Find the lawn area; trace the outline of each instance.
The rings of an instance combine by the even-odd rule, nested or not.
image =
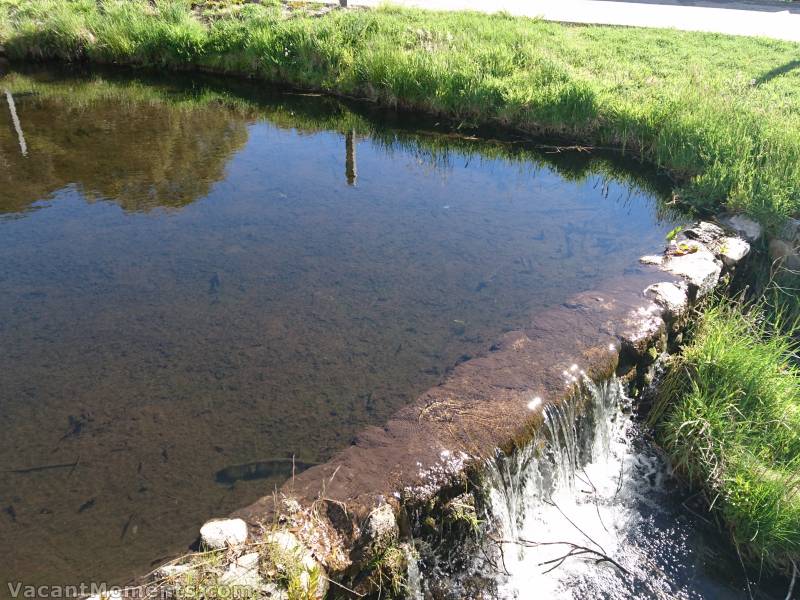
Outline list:
[[[661,392],[662,400],[651,416],[657,423],[657,436],[679,471],[706,493],[707,500],[718,508],[738,548],[755,565],[761,564],[790,574],[800,560],[800,372],[796,364],[795,345],[788,336],[775,333],[773,327],[757,307],[746,311],[729,301],[722,301],[705,312],[696,327],[692,341],[673,365]]]
[[[201,68],[246,75],[291,86],[370,99],[383,104],[424,111],[469,124],[498,124],[518,131],[561,136],[589,145],[621,147],[672,172],[678,196],[693,207],[747,212],[770,226],[800,212],[800,69],[792,68],[800,56],[800,46],[791,43],[703,34],[627,28],[568,26],[509,16],[472,13],[436,13],[387,7],[374,11],[333,11],[319,18],[303,8],[289,10],[274,0],[263,4],[207,3],[198,8],[179,0],[0,0],[0,40],[11,58],[79,60],[172,68]]]

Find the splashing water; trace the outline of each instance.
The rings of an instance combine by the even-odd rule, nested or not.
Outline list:
[[[721,558],[698,530],[699,521],[678,504],[676,485],[660,452],[643,438],[630,414],[631,405],[618,379],[597,385],[586,380],[583,393],[559,406],[547,406],[544,425],[538,438],[512,457],[500,457],[490,462],[488,472],[490,514],[496,527],[490,538],[495,545],[496,593],[500,598],[606,598],[610,599],[631,598],[746,598],[735,584],[741,578],[731,575],[708,574],[708,565],[719,572],[720,564],[728,565],[728,557]]]

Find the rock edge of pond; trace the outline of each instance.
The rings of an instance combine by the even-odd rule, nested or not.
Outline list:
[[[545,404],[562,402],[576,393],[584,376],[598,382],[619,375],[636,391],[651,383],[657,357],[678,347],[694,306],[707,295],[728,282],[763,234],[760,225],[740,215],[721,215],[713,222],[704,220],[676,233],[661,253],[643,257],[641,271],[605,283],[602,288],[577,294],[560,305],[538,313],[525,328],[505,333],[484,355],[459,364],[443,383],[426,391],[383,426],[366,429],[333,458],[290,479],[275,493],[264,497],[224,519],[213,519],[201,527],[200,552],[176,559],[108,597],[142,597],[184,584],[188,575],[193,581],[248,588],[258,597],[286,598],[290,587],[303,590],[307,596],[324,597],[333,586],[346,595],[364,597],[397,585],[396,575],[415,554],[410,542],[438,529],[440,544],[448,533],[436,524],[451,523],[448,532],[457,537],[458,527],[452,527],[453,502],[475,486],[486,459],[500,452],[510,454],[530,441],[541,424]],[[212,570],[202,559],[210,551],[218,554]]]

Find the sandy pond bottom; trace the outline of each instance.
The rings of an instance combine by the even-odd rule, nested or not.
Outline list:
[[[10,93],[0,100],[0,371],[0,579],[53,584],[122,580],[189,546],[203,520],[244,506],[284,482],[295,468],[326,460],[366,425],[379,424],[445,376],[454,365],[486,351],[500,335],[573,294],[639,271],[638,257],[660,246],[674,223],[658,209],[663,182],[606,156],[538,151],[531,147],[441,134],[437,123],[403,123],[395,115],[374,116],[330,100],[220,88],[208,81],[147,81],[106,74],[67,75],[41,71],[9,74],[0,83]]]

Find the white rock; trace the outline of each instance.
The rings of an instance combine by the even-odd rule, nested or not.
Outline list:
[[[718,253],[724,264],[728,267],[733,266],[750,253],[750,244],[744,240],[738,237],[727,237],[722,239]]]
[[[656,304],[652,303],[648,306],[642,306],[628,314],[622,321],[622,326],[618,334],[623,346],[633,352],[638,356],[642,356],[646,353],[648,348],[654,344],[658,346],[666,333],[665,323],[661,316],[661,310]]]
[[[261,589],[265,583],[259,572],[259,565],[260,557],[259,553],[255,552],[237,557],[234,562],[230,564],[227,570],[219,577],[219,584],[232,587],[237,586],[250,588],[256,590]]]
[[[647,287],[644,292],[646,296],[662,307],[667,314],[672,318],[679,318],[683,316],[689,307],[688,291],[687,284],[683,282],[676,283],[670,282],[660,282]]]
[[[664,257],[660,255],[647,255],[643,256],[639,259],[641,263],[645,264],[656,265],[661,265],[664,259]]]
[[[187,564],[182,565],[162,565],[156,572],[157,577],[166,579],[170,578],[179,577],[187,573],[192,570],[192,566]]]
[[[662,268],[669,272],[682,277],[697,289],[697,298],[703,297],[715,288],[721,275],[722,263],[709,251],[704,247],[698,245],[698,249],[693,252],[681,255],[668,256]]]
[[[740,215],[732,215],[721,218],[721,222],[728,227],[745,238],[749,242],[756,242],[762,235],[762,228],[760,224],[747,217]]]
[[[393,509],[389,504],[385,503],[372,511],[367,518],[365,529],[368,536],[373,542],[386,543],[398,538],[399,530]]]
[[[313,569],[317,564],[311,553],[297,538],[293,533],[284,530],[280,530],[266,535],[266,540],[268,544],[274,544],[281,553],[292,555],[301,562],[304,569]]]
[[[242,544],[246,541],[248,534],[247,524],[241,519],[217,519],[206,522],[202,527],[200,531],[202,544],[211,549],[223,549],[229,546],[237,546]]]

